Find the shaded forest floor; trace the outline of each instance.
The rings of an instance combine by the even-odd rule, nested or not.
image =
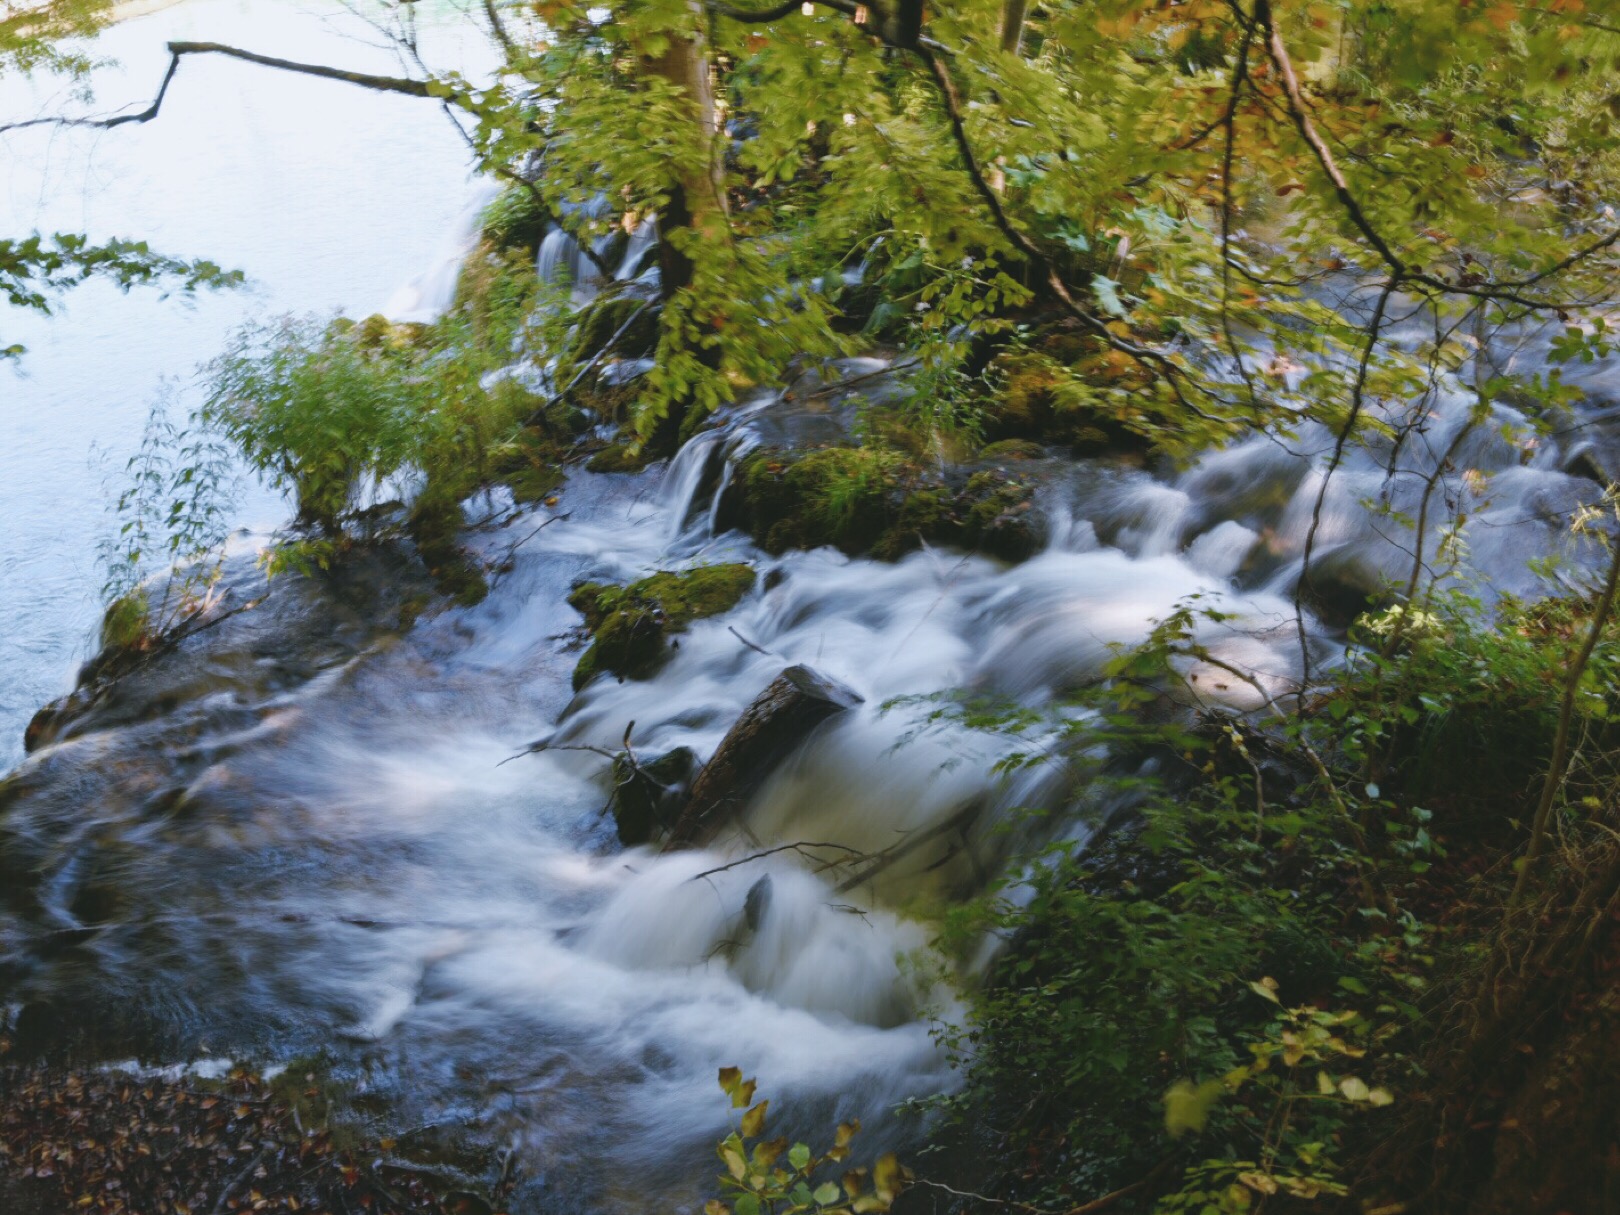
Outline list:
[[[222,1215],[227,1212],[408,1213],[412,1215],[491,1215],[497,1208],[481,1195],[437,1191],[428,1176],[389,1160],[390,1140],[358,1141],[310,1120],[310,1106],[320,1091],[284,1076],[274,1083],[241,1069],[214,1083],[192,1076],[144,1078],[112,1071],[13,1066],[0,1072],[0,1207],[9,1215]]]

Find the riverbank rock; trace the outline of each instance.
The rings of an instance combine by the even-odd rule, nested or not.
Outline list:
[[[1345,545],[1314,556],[1304,577],[1303,601],[1324,623],[1337,628],[1348,628],[1361,614],[1391,605],[1396,599],[1389,576],[1378,563],[1355,546]]]
[[[864,699],[848,687],[808,667],[799,664],[785,669],[739,717],[693,784],[691,798],[671,832],[666,847],[670,849],[701,845],[733,814],[742,809],[775,768],[822,723],[861,704]]]
[[[754,585],[756,572],[746,563],[731,563],[678,572],[661,572],[624,587],[590,582],[575,587],[568,603],[583,614],[594,641],[577,663],[572,682],[577,691],[604,670],[624,678],[645,679],[655,672],[667,657],[669,635],[683,631],[693,621],[731,610]]]
[[[133,724],[160,721],[185,729],[197,718],[239,713],[284,694],[322,672],[350,660],[383,635],[403,631],[439,594],[419,554],[403,543],[355,543],[330,568],[266,578],[255,557],[246,555],[228,561],[214,590],[215,606],[137,652],[110,645],[85,664],[74,692],[40,709],[26,730],[25,747],[31,754],[57,742]]]

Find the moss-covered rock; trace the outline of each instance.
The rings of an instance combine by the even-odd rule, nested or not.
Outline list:
[[[958,543],[1011,562],[1026,559],[1037,551],[1040,539],[1032,523],[1033,485],[1008,475],[1003,469],[991,469],[974,474],[957,497],[955,505],[961,533]]]
[[[1016,562],[1033,554],[1040,540],[1031,518],[1035,481],[999,467],[970,474],[965,470],[929,471],[890,449],[868,448],[825,448],[802,454],[769,449],[755,453],[740,465],[721,513],[720,524],[745,529],[769,552],[830,545],[849,553],[894,561],[926,542],[964,547]]]
[[[639,451],[628,441],[617,441],[603,448],[592,456],[585,466],[589,471],[600,473],[624,473],[640,471],[657,457],[644,448]]]
[[[871,550],[898,520],[907,497],[919,484],[918,472],[899,453],[883,447],[833,447],[798,453],[769,449],[744,460],[735,479],[734,518],[727,520],[748,530],[771,553],[830,545],[853,555]]]
[[[1087,392],[1074,390],[1078,384],[1129,385],[1132,367],[1117,365],[1121,357],[1090,339],[1056,327],[1029,343],[999,352],[990,363],[990,374],[1001,386],[986,421],[985,434],[996,445],[1005,440],[1023,440],[1039,445],[1068,447],[1077,455],[1140,455],[1150,451],[1151,443],[1129,425],[1131,417],[1103,406]]]
[[[606,671],[627,678],[647,678],[661,666],[667,655],[667,636],[683,631],[693,621],[731,610],[752,587],[756,576],[750,565],[737,563],[696,568],[685,572],[661,572],[624,587],[586,582],[573,589],[568,602],[584,615],[587,629],[595,636],[592,644],[577,663],[572,683],[577,691],[599,672]]]
[[[986,445],[979,453],[979,459],[987,461],[1030,460],[1046,458],[1046,451],[1039,444],[1025,439],[1006,439]]]

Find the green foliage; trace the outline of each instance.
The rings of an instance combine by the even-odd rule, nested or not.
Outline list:
[[[1251,982],[1251,991],[1278,1006],[1276,1015],[1259,1040],[1249,1044],[1251,1061],[1214,1080],[1195,1085],[1185,1080],[1173,1085],[1164,1098],[1166,1131],[1174,1138],[1206,1131],[1212,1108],[1225,1097],[1248,1098],[1251,1111],[1265,1116],[1260,1151],[1256,1160],[1206,1160],[1186,1168],[1181,1189],[1162,1198],[1154,1209],[1164,1215],[1185,1212],[1240,1215],[1280,1192],[1299,1201],[1347,1195],[1335,1158],[1350,1113],[1361,1106],[1374,1109],[1390,1105],[1394,1099],[1388,1089],[1370,1086],[1350,1069],[1369,1054],[1365,1043],[1381,1036],[1361,1014],[1329,1012],[1315,1007],[1281,1008],[1274,980]]]
[[[289,319],[243,330],[208,370],[208,394],[198,420],[234,444],[255,472],[295,494],[302,522],[333,534],[366,491],[378,491],[390,479],[410,472],[423,480],[415,496],[418,509],[449,513],[464,496],[495,477],[502,457],[518,443],[522,424],[541,404],[508,378],[486,389],[483,378],[510,358],[509,345],[529,302],[529,294],[496,275],[495,283],[434,326],[395,326],[377,316],[360,323]]]
[[[1557,719],[1562,674],[1575,655],[1590,605],[1578,599],[1557,599],[1528,604],[1508,599],[1497,604],[1494,627],[1482,626],[1483,606],[1460,590],[1363,620],[1369,645],[1353,653],[1353,675],[1320,709],[1348,766],[1389,793],[1437,812],[1446,829],[1476,838],[1498,838],[1520,812],[1515,799],[1526,796],[1541,776]],[[1606,691],[1620,675],[1620,641],[1606,636],[1595,650],[1577,710],[1582,729],[1597,741],[1605,737],[1610,709]]]
[[[94,277],[110,280],[125,291],[135,286],[171,282],[186,293],[239,286],[245,281],[241,271],[227,271],[207,260],[184,261],[153,252],[144,241],[114,240],[96,244],[79,235],[59,234],[47,239],[36,234],[22,239],[0,238],[0,298],[13,306],[49,314],[52,296]],[[25,348],[14,344],[0,347],[0,360],[19,357]]]
[[[90,69],[94,62],[80,51],[63,49],[59,44],[62,40],[90,36],[106,25],[113,0],[40,0],[25,7],[9,7],[0,17],[0,73],[15,71],[23,73],[50,72],[79,81]]]
[[[945,943],[966,951],[990,932],[1011,943],[962,1025],[938,1030],[966,1073],[965,1088],[941,1102],[949,1115],[988,1129],[1004,1157],[1027,1162],[1023,1180],[998,1176],[996,1191],[1059,1210],[1176,1168],[1181,1184],[1150,1190],[1166,1211],[1240,1211],[1279,1191],[1300,1198],[1343,1192],[1339,1148],[1360,1112],[1388,1105],[1387,1076],[1404,1077],[1411,1064],[1392,1047],[1419,1016],[1413,1001],[1428,983],[1429,930],[1400,904],[1418,861],[1432,860],[1439,848],[1393,804],[1369,804],[1320,759],[1327,722],[1275,713],[1270,723],[1164,714],[1169,694],[1188,688],[1188,661],[1204,658],[1193,627],[1211,612],[1189,605],[1168,618],[1144,647],[1119,653],[1103,680],[1057,717],[980,705],[941,710],[1015,738],[1039,728],[1044,742],[1009,765],[1048,762],[1055,725],[1089,802],[1112,808],[1112,826],[1088,845],[1055,844],[991,893],[948,916]],[[1361,814],[1385,815],[1388,831],[1370,841]],[[1365,1011],[1326,1013],[1350,998]],[[1300,1003],[1283,1009],[1279,989]]]
[[[163,602],[151,605],[144,631],[159,638],[202,604],[215,578],[237,472],[242,465],[296,497],[302,533],[284,538],[264,558],[268,573],[326,569],[351,542],[357,509],[390,490],[408,506],[408,528],[424,561],[443,589],[462,602],[476,601],[486,590],[483,574],[459,548],[462,500],[483,487],[509,479],[519,500],[542,496],[557,483],[556,447],[527,427],[554,428],[540,401],[513,379],[489,374],[505,365],[536,297],[532,276],[513,275],[499,258],[470,267],[462,302],[435,325],[396,325],[377,315],[360,322],[293,318],[245,328],[207,369],[206,397],[187,425],[176,424],[162,407],[153,412],[141,450],[129,465],[118,500],[119,538],[104,548],[105,600],[114,606],[122,636],[149,575],[177,568]]]
[[[255,326],[242,331],[209,370],[210,388],[200,419],[238,447],[251,467],[276,485],[295,492],[300,520],[331,533],[356,501],[363,479],[378,483],[402,470],[417,448],[417,431],[434,405],[403,341],[368,341],[364,328],[288,319],[271,326]]]
[[[734,1109],[743,1111],[738,1129],[720,1142],[716,1150],[727,1171],[720,1177],[726,1198],[709,1200],[704,1209],[705,1215],[796,1215],[800,1212],[817,1212],[823,1215],[878,1215],[887,1212],[913,1175],[891,1153],[881,1156],[869,1167],[847,1167],[851,1154],[850,1145],[861,1128],[858,1121],[838,1125],[832,1146],[819,1156],[805,1143],[790,1144],[786,1138],[765,1138],[769,1101],[754,1102],[756,1084],[735,1067],[720,1069],[719,1080]]]
[[[629,0],[589,10],[565,1],[538,5],[532,25],[509,11],[509,77],[488,88],[449,76],[435,87],[475,119],[474,140],[488,164],[537,166],[537,189],[584,241],[662,213],[669,251],[692,262],[663,315],[657,368],[642,384],[637,433],[658,443],[751,384],[780,376],[785,354],[836,349],[851,330],[894,338],[909,324],[946,346],[998,333],[1033,308],[1064,313],[1083,330],[1083,348],[1051,367],[1064,410],[1106,418],[1168,450],[1189,451],[1260,423],[1367,423],[1364,398],[1412,399],[1426,374],[1465,363],[1477,338],[1526,307],[1569,319],[1572,333],[1588,333],[1613,293],[1613,250],[1597,206],[1620,176],[1608,74],[1608,1],[1573,12],[1457,4],[1152,5],[1143,0],[1045,5],[1028,20],[1018,53],[1000,52],[1001,3],[981,0],[927,13],[928,55],[898,50],[836,8],[795,9],[771,21],[741,21],[664,0]],[[1391,350],[1360,316],[1330,308],[1320,287],[1337,279],[1398,286],[1436,309],[1433,338],[1406,352]],[[915,403],[920,417],[952,430],[976,421],[953,359],[938,359]],[[723,139],[658,63],[686,47],[711,69],[718,115],[738,138]],[[710,178],[720,183],[687,228],[675,205]],[[1286,374],[1357,357],[1361,374]]]
[[[483,237],[497,249],[523,249],[531,253],[538,249],[552,216],[536,191],[515,183],[507,186],[486,208],[482,217]]]
[[[117,534],[101,544],[99,558],[103,573],[102,598],[107,605],[100,638],[103,649],[128,652],[142,651],[211,604],[211,592],[219,577],[219,556],[235,501],[238,476],[230,449],[215,436],[177,425],[162,402],[149,415],[140,446],[122,470],[123,485],[116,499]],[[155,586],[152,578],[167,575]]]
[[[49,314],[53,296],[94,277],[110,280],[123,289],[166,281],[186,292],[239,286],[244,280],[240,271],[227,271],[207,260],[185,261],[156,253],[144,242],[120,238],[94,244],[81,235],[59,234],[46,238],[37,233],[24,237],[0,237],[0,300],[16,307]],[[56,74],[72,81],[81,100],[89,97],[86,77],[97,61],[78,48],[63,48],[62,41],[90,37],[105,25],[112,7],[111,0],[42,0],[22,6],[7,6],[0,14],[0,77],[9,72]],[[21,345],[5,344],[0,334],[0,362],[26,353]]]

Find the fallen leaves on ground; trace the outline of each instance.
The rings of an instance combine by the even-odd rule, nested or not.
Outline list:
[[[44,1215],[215,1215],[243,1212],[298,1212],[320,1215],[402,1212],[411,1215],[489,1215],[493,1207],[472,1194],[440,1195],[422,1173],[389,1164],[380,1146],[340,1150],[325,1127],[303,1127],[295,1110],[257,1075],[238,1070],[223,1082],[139,1077],[110,1071],[65,1072],[47,1068],[13,1068],[0,1071],[0,1192]]]

